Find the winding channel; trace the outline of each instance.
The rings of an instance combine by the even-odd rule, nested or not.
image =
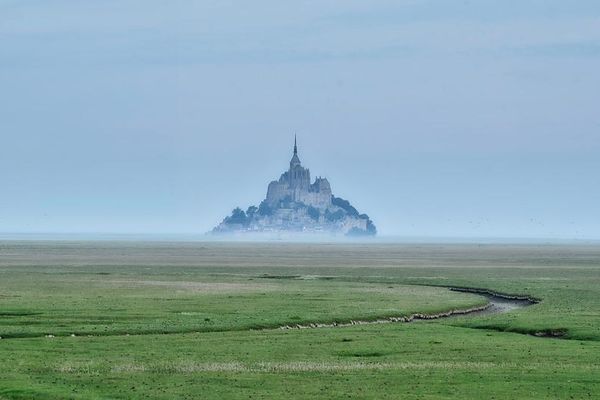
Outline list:
[[[449,291],[472,293],[485,297],[488,301],[485,305],[463,309],[456,309],[434,314],[417,313],[395,317],[391,317],[368,320],[354,320],[326,323],[316,323],[290,324],[277,327],[265,328],[259,330],[282,329],[302,329],[344,327],[367,324],[405,323],[422,320],[430,320],[463,316],[480,316],[504,313],[523,308],[539,303],[541,300],[528,296],[514,295],[506,294],[485,289],[461,287],[446,287]],[[534,333],[534,336],[555,337],[563,336],[563,332],[557,331],[543,331]],[[16,339],[21,338],[44,337],[41,335],[36,335],[32,336],[6,337],[0,337],[0,339]],[[169,332],[163,334],[178,333],[187,333],[185,332]],[[53,338],[55,335],[44,335],[48,338]],[[120,336],[121,334],[105,335],[106,336]],[[94,336],[88,334],[83,336]],[[143,333],[133,333],[136,334],[145,334]]]
[[[541,301],[530,296],[510,295],[484,289],[457,287],[449,287],[448,289],[456,292],[473,293],[488,298],[488,303],[487,307],[479,311],[474,311],[468,315],[488,315],[504,313],[523,308],[539,303]]]
[[[480,316],[504,313],[523,308],[539,303],[540,300],[527,296],[511,295],[484,289],[460,287],[446,287],[451,291],[477,294],[486,298],[489,302],[482,306],[460,309],[451,310],[444,312],[432,314],[415,313],[407,316],[391,317],[372,320],[353,320],[346,322],[320,323],[299,324],[279,326],[279,329],[304,329],[334,327],[344,327],[356,325],[371,324],[378,324],[404,322],[405,323],[420,320],[428,320],[446,318],[461,316]]]

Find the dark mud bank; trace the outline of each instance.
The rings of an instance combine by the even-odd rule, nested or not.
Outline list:
[[[527,305],[538,304],[541,300],[532,296],[524,295],[519,295],[507,294],[494,291],[487,289],[465,287],[451,286],[452,287],[443,286],[452,291],[472,293],[489,296],[495,298],[496,298],[514,301],[520,301],[528,303]]]

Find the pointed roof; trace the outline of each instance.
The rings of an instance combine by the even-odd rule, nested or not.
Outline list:
[[[296,165],[301,165],[301,163],[297,153],[297,139],[295,134],[294,141],[294,149],[293,156],[290,162],[290,167],[292,167]]]
[[[295,133],[294,138],[294,154],[297,154],[297,138]]]

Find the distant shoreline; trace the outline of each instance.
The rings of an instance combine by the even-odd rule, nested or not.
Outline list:
[[[7,233],[0,233],[0,241],[90,241],[157,242],[177,242],[234,243],[262,243],[326,243],[333,242],[337,243],[394,244],[442,244],[523,245],[533,244],[538,245],[600,245],[600,238],[535,238],[503,237],[437,237],[382,235],[375,237],[365,237],[351,238],[340,235],[336,236],[332,235],[291,234],[216,236],[207,235],[203,233],[194,234],[190,233],[175,234],[167,233],[63,233]]]

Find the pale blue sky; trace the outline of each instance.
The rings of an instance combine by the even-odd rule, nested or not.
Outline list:
[[[360,210],[370,215],[383,235],[469,237],[600,238],[600,3],[596,1],[521,0],[475,1],[170,1],[134,0],[74,1],[0,1],[0,232],[200,233],[208,230],[234,207],[260,203],[269,181],[278,178],[289,162],[294,131],[298,133],[301,159],[314,175],[328,176],[335,194],[348,199]]]

